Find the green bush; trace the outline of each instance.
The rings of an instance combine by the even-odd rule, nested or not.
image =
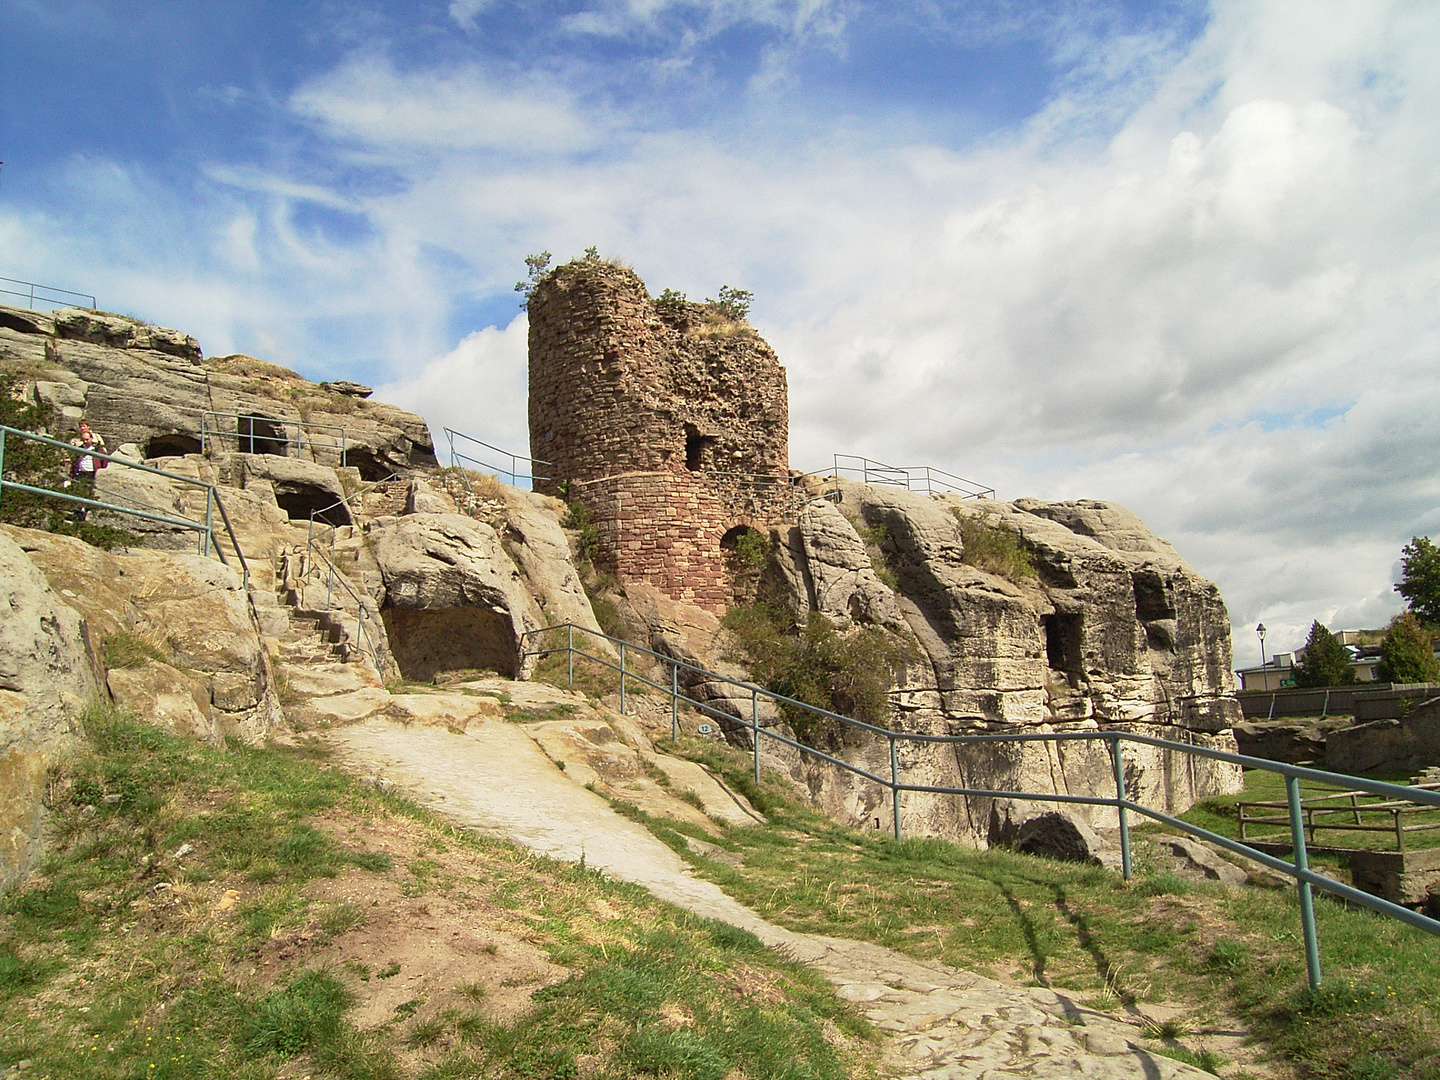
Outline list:
[[[1033,554],[1025,546],[1018,532],[1001,520],[990,521],[952,506],[952,511],[957,519],[962,542],[962,562],[1018,584],[1037,576]]]
[[[1391,622],[1381,644],[1382,662],[1377,666],[1376,676],[1379,681],[1399,683],[1419,683],[1440,681],[1440,662],[1436,661],[1430,636],[1412,611],[1406,611],[1396,616]]]
[[[882,727],[890,723],[888,691],[893,682],[894,671],[912,659],[909,645],[878,628],[862,627],[842,635],[826,616],[812,612],[803,628],[792,632],[787,616],[775,605],[760,603],[730,610],[722,621],[744,656],[735,658],[749,662],[755,680],[775,692],[810,705]],[[782,706],[782,712],[800,740],[810,745],[841,737],[846,725],[793,706]]]
[[[599,534],[592,522],[588,509],[583,503],[576,501],[567,504],[567,512],[562,524],[567,528],[579,531],[580,562],[593,564],[598,552]]]
[[[1301,687],[1323,687],[1349,685],[1356,682],[1356,675],[1350,664],[1350,656],[1339,640],[1323,625],[1314,620],[1305,648],[1304,656],[1295,669],[1295,683]]]

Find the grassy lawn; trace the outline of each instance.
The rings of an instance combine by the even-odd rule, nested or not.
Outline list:
[[[1381,831],[1361,831],[1318,828],[1312,840],[1307,833],[1307,842],[1323,847],[1357,848],[1371,850],[1394,850],[1397,843],[1390,811],[1365,810],[1365,806],[1390,801],[1376,796],[1362,795],[1357,798],[1358,809],[1352,810],[1348,800],[1331,800],[1324,805],[1337,808],[1336,812],[1316,816],[1317,823],[1354,825],[1358,813],[1361,825],[1376,827]],[[1258,769],[1247,769],[1245,773],[1245,791],[1240,794],[1206,799],[1181,817],[1186,820],[1224,836],[1239,839],[1237,803],[1260,801],[1285,803],[1286,797],[1285,780],[1280,774]],[[1426,825],[1432,829],[1405,833],[1406,850],[1440,846],[1440,808],[1423,808],[1401,815],[1405,826]],[[1247,840],[1270,840],[1288,844],[1290,839],[1287,810],[1283,807],[1251,810],[1246,815],[1286,816],[1285,823],[1247,827]],[[1343,789],[1301,781],[1302,802],[1333,795]],[[1402,784],[1409,782],[1407,776],[1377,775],[1373,779]]]
[[[580,867],[534,857],[512,846],[454,830],[412,805],[331,769],[319,751],[204,747],[114,715],[88,715],[90,746],[50,777],[49,855],[30,880],[0,903],[0,1069],[29,1058],[29,1077],[131,1078],[406,1077],[742,1077],[825,1080],[872,1075],[880,1046],[870,1028],[811,971],[770,954],[747,932],[693,917]]]
[[[1186,1014],[1168,1034],[1203,1047],[1205,1033],[1238,1026],[1251,1032],[1267,1055],[1306,1077],[1344,1077],[1360,1080],[1440,1078],[1440,940],[1388,919],[1317,898],[1316,913],[1326,982],[1318,993],[1308,991],[1294,891],[1198,885],[1143,863],[1129,885],[1109,871],[997,851],[979,852],[936,839],[894,840],[881,833],[846,829],[795,802],[789,788],[771,777],[758,789],[750,778],[750,757],[698,739],[682,743],[681,752],[715,770],[764,809],[773,825],[728,830],[720,843],[745,859],[740,868],[691,854],[678,833],[707,838],[677,822],[652,823],[652,827],[706,876],[767,917],[793,929],[873,940],[920,958],[931,958],[998,978],[1054,987],[1089,1005],[1122,1013],[1148,1001],[1182,1004]],[[1207,1064],[1236,1076],[1212,1058]]]

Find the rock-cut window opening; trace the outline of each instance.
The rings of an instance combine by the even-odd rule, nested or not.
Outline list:
[[[274,456],[288,456],[288,437],[282,424],[275,419],[258,415],[242,415],[237,419],[238,452],[252,454],[268,454]]]
[[[1070,674],[1081,674],[1083,669],[1082,637],[1083,617],[1080,613],[1061,613],[1057,612],[1044,616],[1043,623],[1045,634],[1047,662],[1050,669]]]
[[[198,454],[202,452],[201,440],[193,436],[180,433],[171,433],[152,436],[145,445],[144,456],[147,459],[184,456],[190,454]]]
[[[686,424],[684,428],[685,436],[685,466],[688,471],[702,471],[710,462],[711,452],[716,440],[713,436],[702,435],[694,425]]]

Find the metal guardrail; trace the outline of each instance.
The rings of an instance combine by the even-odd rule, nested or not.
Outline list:
[[[348,444],[347,430],[342,426],[283,419],[255,414],[241,414],[211,411],[204,411],[201,416],[201,447],[204,454],[208,444],[212,450],[217,439],[235,439],[237,452],[256,453],[271,453],[270,449],[255,449],[262,445],[270,447],[282,444],[287,452],[293,446],[298,457],[308,450],[311,460],[318,462],[317,449],[338,453],[340,467],[346,467]],[[329,442],[318,442],[306,435],[313,432],[338,433],[338,440],[332,435]],[[235,430],[221,430],[217,422],[223,419],[235,421]],[[283,437],[278,437],[263,430],[262,425],[280,428]],[[249,421],[249,431],[242,430],[242,424]],[[240,449],[248,439],[250,450]],[[290,431],[293,427],[295,434],[292,439]]]
[[[522,479],[533,488],[534,481],[543,481],[555,478],[537,475],[533,471],[534,465],[549,466],[553,463],[510,452],[479,439],[448,428],[442,428],[449,445],[451,466],[462,470],[461,474],[467,493],[473,495],[462,462],[479,467],[478,471],[487,472],[497,477],[508,476],[510,485],[519,487]],[[509,461],[509,469],[457,450],[456,445],[457,439],[478,446],[491,453]],[[531,471],[521,472],[517,468],[520,462],[527,463]]]
[[[51,298],[42,294],[51,293],[89,300],[88,309],[97,310],[98,304],[95,296],[0,276],[0,283],[25,286],[27,291],[23,292],[0,286],[0,295],[14,296],[27,299],[26,307],[33,309],[37,301],[54,306],[70,306],[69,301]]]
[[[1310,987],[1318,988],[1322,981],[1311,888],[1320,889],[1440,937],[1440,921],[1310,870],[1299,787],[1303,780],[1439,807],[1440,792],[1337,774],[1128,732],[1102,731],[970,735],[935,735],[894,731],[854,719],[707,670],[575,624],[562,624],[522,634],[522,658],[564,652],[568,655],[568,678],[573,682],[576,655],[620,673],[620,710],[625,713],[627,678],[671,696],[672,740],[678,740],[678,709],[681,702],[729,722],[747,721],[681,693],[678,674],[682,668],[701,676],[707,682],[728,684],[748,692],[751,698],[751,732],[755,781],[760,781],[760,744],[762,735],[891,790],[894,836],[901,838],[900,793],[910,792],[1114,807],[1118,812],[1123,875],[1127,881],[1132,875],[1128,813],[1136,813],[1215,844],[1296,880]],[[1286,781],[1293,863],[1134,801],[1125,794],[1123,745],[1129,743],[1282,774]],[[1105,742],[1108,746],[1116,789],[1115,798],[902,783],[897,745],[903,743],[956,745],[1029,742]],[[761,698],[861,730],[889,742],[890,776],[884,777],[762,726],[758,709]],[[668,687],[627,668],[627,653],[639,653],[669,666],[671,677]],[[575,647],[576,631],[619,646],[619,664]],[[565,630],[564,647],[523,650],[525,638]]]
[[[229,562],[215,534],[213,515],[216,508],[241,568],[243,587],[248,591],[249,569],[222,501],[214,485],[210,483],[69,443],[6,426],[0,425],[0,498],[8,488],[87,507],[131,516],[197,532],[199,536],[199,555],[207,555],[212,547],[222,563],[228,566]],[[4,479],[4,454],[6,440],[16,438],[51,446],[76,456],[84,455],[204,490],[206,494],[205,518],[203,522],[109,502]]]
[[[337,581],[354,600],[358,611],[356,641],[363,647],[368,646],[377,673],[383,670],[378,647],[366,626],[367,613],[362,597],[335,565],[334,550],[336,528],[321,519],[320,525],[329,529],[330,549],[328,554],[321,549],[316,530],[317,518],[340,506],[344,505],[353,522],[355,513],[349,502],[349,498],[357,498],[385,483],[401,478],[399,474],[393,472],[380,480],[371,482],[358,489],[348,497],[344,496],[328,506],[312,511],[309,516],[304,577],[308,578],[316,571],[315,561],[317,557],[325,562],[328,571],[327,578],[326,612],[334,611],[333,598]]]
[[[830,494],[834,501],[838,501],[840,479],[847,476],[857,478],[863,484],[901,487],[907,490],[928,494],[955,493],[965,498],[995,498],[995,490],[949,472],[928,466],[903,467],[891,465],[858,455],[834,454],[832,470],[827,476],[824,470],[810,470],[804,475],[833,480],[834,484]]]

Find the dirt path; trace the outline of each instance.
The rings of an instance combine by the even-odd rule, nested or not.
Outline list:
[[[768,945],[816,967],[836,984],[841,997],[856,1004],[880,1028],[895,1034],[889,1059],[893,1075],[938,1080],[1084,1077],[1099,1080],[1167,1080],[1211,1075],[1149,1051],[1137,1042],[1140,1032],[1047,989],[1012,987],[938,964],[919,962],[869,943],[794,933],[767,921],[693,873],[675,853],[638,824],[616,813],[605,800],[575,783],[546,756],[521,725],[495,720],[472,722],[464,731],[374,718],[332,730],[328,738],[351,770],[381,777],[458,825],[510,839],[543,854],[596,867],[695,913],[749,929]]]

